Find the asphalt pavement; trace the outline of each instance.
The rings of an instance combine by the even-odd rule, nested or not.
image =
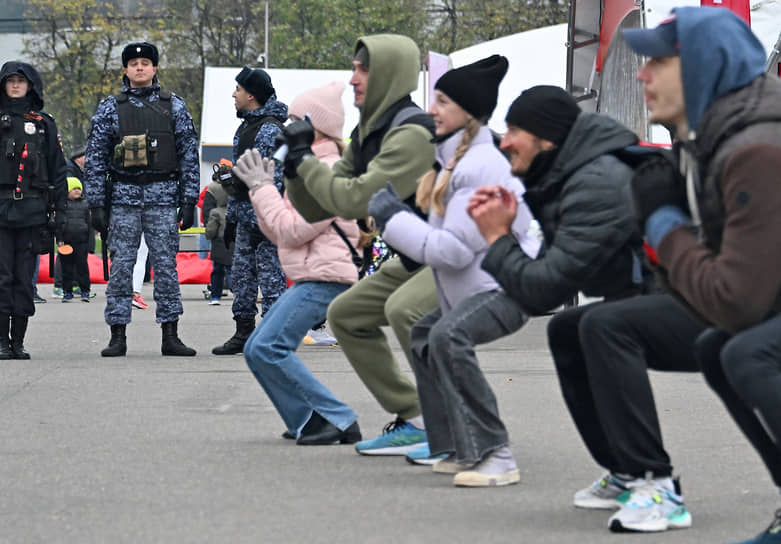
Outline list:
[[[151,285],[144,286],[149,310],[135,310],[128,331],[128,356],[103,359],[98,352],[108,343],[109,331],[103,320],[104,286],[96,286],[97,298],[65,304],[51,297],[51,285],[38,286],[47,301],[31,320],[26,344],[31,361],[0,361],[0,543],[103,543],[419,543],[725,543],[748,538],[765,527],[780,500],[762,463],[698,374],[651,374],[666,442],[693,518],[693,528],[656,534],[613,534],[606,528],[610,512],[578,510],[572,506],[572,494],[602,474],[587,453],[563,403],[545,337],[546,318],[534,318],[520,332],[478,349],[481,363],[495,391],[521,472],[520,485],[490,489],[453,488],[452,477],[406,463],[402,457],[359,457],[351,446],[302,447],[280,437],[284,425],[240,356],[213,356],[210,349],[226,340],[234,330],[229,298],[219,306],[208,306],[198,285],[182,285],[185,311],[178,328],[184,343],[199,350],[196,357],[161,357],[159,326],[155,324]],[[298,353],[322,382],[357,412],[364,438],[374,437],[391,418],[369,395],[338,347],[302,346]]]

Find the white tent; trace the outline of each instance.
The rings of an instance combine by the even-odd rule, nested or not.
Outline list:
[[[453,52],[449,55],[454,68],[462,66],[494,54],[500,54],[508,58],[509,64],[508,72],[500,85],[496,109],[488,124],[493,130],[502,133],[506,130],[504,118],[512,101],[526,88],[542,84],[564,86],[566,73],[566,52],[567,24],[561,24],[536,29],[492,40]]]

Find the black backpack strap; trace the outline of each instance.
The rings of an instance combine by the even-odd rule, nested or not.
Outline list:
[[[333,220],[330,224],[347,246],[350,251],[352,257],[352,261],[358,270],[360,276],[362,275],[364,262],[362,258],[357,251],[352,245],[349,241],[347,237],[340,227]]]

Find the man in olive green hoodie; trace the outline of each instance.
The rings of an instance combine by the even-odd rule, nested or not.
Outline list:
[[[354,90],[354,104],[360,111],[360,120],[341,159],[330,168],[311,155],[309,129],[305,120],[292,124],[285,131],[290,149],[285,164],[287,192],[296,209],[310,222],[336,216],[351,219],[366,218],[369,198],[390,181],[402,199],[414,199],[418,179],[434,164],[433,121],[409,97],[417,87],[420,69],[420,52],[415,43],[405,36],[385,34],[362,37],[356,42],[351,83]],[[415,322],[439,305],[431,270],[398,256],[384,263],[377,272],[364,278],[333,301],[329,307],[327,320],[343,351],[363,382],[385,410],[397,416],[376,439],[356,443],[358,453],[369,455],[404,455],[413,450],[428,450],[416,385],[400,370],[381,327],[391,326],[406,354],[410,359],[409,332]]]

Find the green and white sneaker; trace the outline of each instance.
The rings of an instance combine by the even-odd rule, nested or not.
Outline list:
[[[373,439],[359,442],[355,444],[355,448],[358,453],[362,455],[404,455],[428,442],[425,431],[416,427],[403,419],[398,418],[385,426],[381,435]]]
[[[658,532],[670,529],[681,529],[690,527],[693,519],[684,504],[680,489],[679,482],[675,478],[673,490],[669,489],[658,480],[651,480],[638,487],[631,488],[631,493],[629,499],[620,510],[609,519],[609,529],[614,532]]]
[[[594,509],[602,509],[613,510],[621,508],[628,500],[631,492],[629,486],[630,482],[618,478],[608,472],[590,486],[581,490],[576,492],[574,496],[574,506],[579,508]]]

